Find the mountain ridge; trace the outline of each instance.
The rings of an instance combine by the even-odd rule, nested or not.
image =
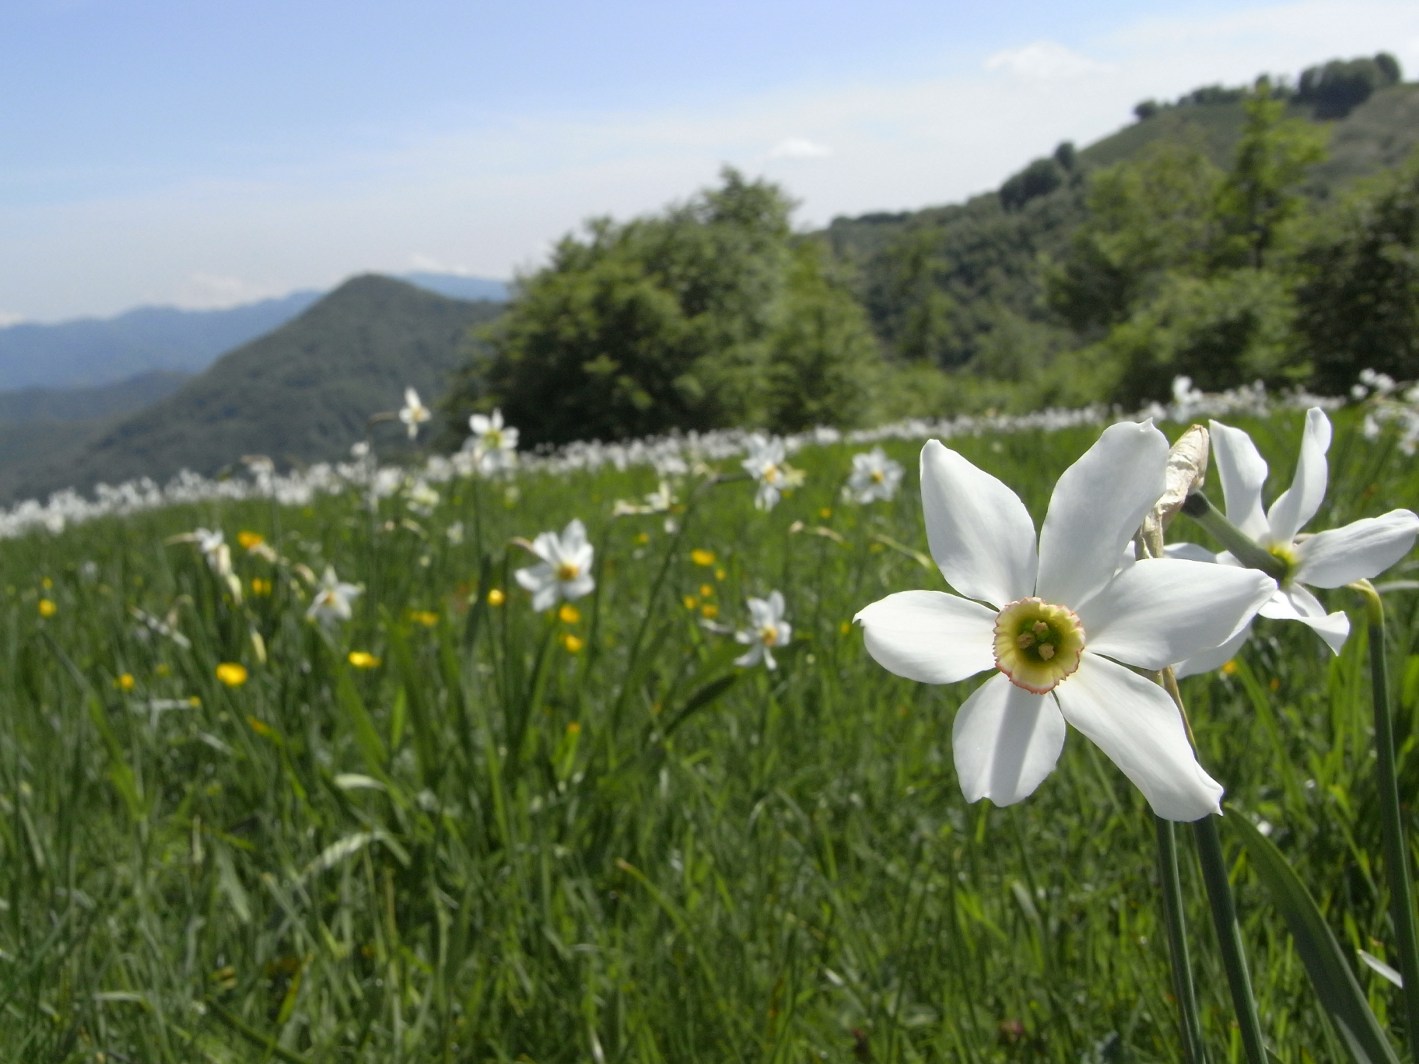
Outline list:
[[[226,308],[206,310],[157,305],[139,306],[109,317],[87,316],[51,323],[19,322],[0,328],[0,394],[31,388],[55,390],[114,386],[154,370],[199,374],[225,353],[286,323],[330,293],[314,289],[302,289],[283,295]],[[455,299],[505,301],[509,286],[502,281],[419,270],[397,278],[421,288]]]
[[[470,329],[499,315],[502,303],[454,300],[389,277],[363,275],[350,279],[284,325],[227,353],[201,374],[143,410],[107,421],[36,463],[0,469],[0,495],[11,498],[42,497],[65,486],[85,491],[100,482],[116,483],[145,476],[162,481],[184,469],[213,477],[245,454],[263,453],[284,467],[342,458],[369,432],[371,415],[398,410],[407,386],[431,400],[468,356]],[[380,431],[376,443],[388,455],[409,449],[397,423]]]

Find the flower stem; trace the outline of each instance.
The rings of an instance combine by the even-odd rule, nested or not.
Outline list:
[[[1215,927],[1222,953],[1223,961],[1246,1055],[1249,1064],[1266,1064],[1267,1059],[1228,875],[1215,817],[1209,815],[1193,823],[1194,834]]]
[[[1278,581],[1285,577],[1286,571],[1284,564],[1260,546],[1227,519],[1211,502],[1203,492],[1197,491],[1189,495],[1182,505],[1182,511],[1205,529],[1244,566],[1260,570]]]
[[[1203,1044],[1200,1018],[1190,964],[1175,836],[1172,822],[1154,815],[1160,883],[1175,996],[1178,1006],[1185,1060],[1192,1064],[1206,1064],[1206,1056]]]
[[[1385,615],[1382,599],[1367,579],[1348,585],[1361,594],[1365,602],[1372,681],[1372,696],[1378,779],[1377,784],[1391,911],[1400,970],[1403,978],[1402,989],[1406,1036],[1412,1058],[1419,1061],[1419,938],[1416,933],[1408,860],[1398,788],[1392,718],[1389,697]]]

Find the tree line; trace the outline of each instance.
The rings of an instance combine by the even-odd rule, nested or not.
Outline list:
[[[1354,64],[1338,60],[1306,71],[1294,91],[1261,80],[1244,94],[1242,130],[1230,160],[1219,165],[1199,136],[1166,138],[1113,165],[1089,168],[1069,143],[1005,181],[997,194],[954,207],[839,221],[816,235],[794,232],[790,197],[776,185],[725,169],[718,184],[661,213],[624,222],[601,217],[561,240],[546,267],[520,279],[508,310],[479,334],[479,355],[468,360],[444,406],[452,421],[497,405],[532,443],[622,438],[735,424],[790,432],[818,424],[851,425],[910,415],[1104,401],[1132,406],[1167,394],[1172,377],[1187,373],[1203,388],[1220,389],[1256,380],[1342,393],[1367,366],[1406,380],[1419,377],[1419,156],[1321,204],[1307,185],[1308,174],[1326,155],[1327,127],[1287,112],[1299,92],[1318,103]],[[1399,68],[1377,59],[1364,61],[1396,81]]]

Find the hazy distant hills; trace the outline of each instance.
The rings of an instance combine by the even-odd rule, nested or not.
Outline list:
[[[499,315],[503,304],[454,299],[390,278],[368,275],[347,282],[280,327],[227,353],[202,373],[137,412],[102,424],[11,423],[0,428],[0,458],[8,448],[14,461],[0,468],[0,496],[10,499],[45,496],[66,485],[85,489],[99,482],[117,483],[146,476],[162,481],[185,467],[210,477],[246,454],[265,453],[283,466],[347,457],[351,444],[365,437],[370,415],[400,408],[405,386],[414,386],[429,403],[444,391],[449,374],[470,355],[470,329]],[[376,444],[387,454],[408,446],[398,424],[376,426]],[[44,450],[41,455],[14,453],[27,437]]]
[[[22,323],[0,328],[0,393],[32,388],[61,389],[105,386],[159,370],[195,374],[207,368],[221,355],[292,320],[323,297],[323,292],[310,290],[221,310],[186,310],[169,307],[142,307],[107,319],[89,318],[53,324]],[[507,298],[508,286],[502,281],[423,272],[404,275],[403,280],[453,299],[502,301]]]

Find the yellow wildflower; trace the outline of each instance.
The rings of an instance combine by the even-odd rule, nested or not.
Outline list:
[[[353,667],[360,669],[372,669],[380,666],[380,659],[369,652],[357,650],[351,650],[346,658]]]
[[[237,540],[240,546],[249,551],[259,546],[264,543],[264,537],[260,534],[253,531],[244,530],[238,532]]]
[[[426,611],[410,610],[408,613],[408,618],[415,623],[431,628],[437,625],[439,618],[437,613],[432,611]]]
[[[240,663],[223,662],[216,667],[215,672],[216,677],[220,682],[229,687],[238,687],[244,684],[248,678],[248,670]]]
[[[120,691],[129,692],[134,689],[136,682],[134,677],[131,673],[125,672],[115,678],[114,684]]]
[[[568,632],[563,634],[561,641],[566,651],[571,654],[577,654],[582,650],[585,644],[583,640],[572,633]]]
[[[48,598],[41,598],[37,604],[39,615],[44,618],[52,618],[58,611],[57,604],[52,600]]]
[[[493,588],[488,591],[486,598],[487,604],[491,607],[500,607],[506,602],[506,595],[500,588]]]
[[[716,555],[712,550],[701,548],[695,548],[690,553],[691,560],[696,566],[707,567],[714,565],[716,560]]]
[[[558,609],[558,617],[561,622],[567,624],[575,624],[580,620],[581,616],[579,611],[576,607],[569,603],[565,603]]]

